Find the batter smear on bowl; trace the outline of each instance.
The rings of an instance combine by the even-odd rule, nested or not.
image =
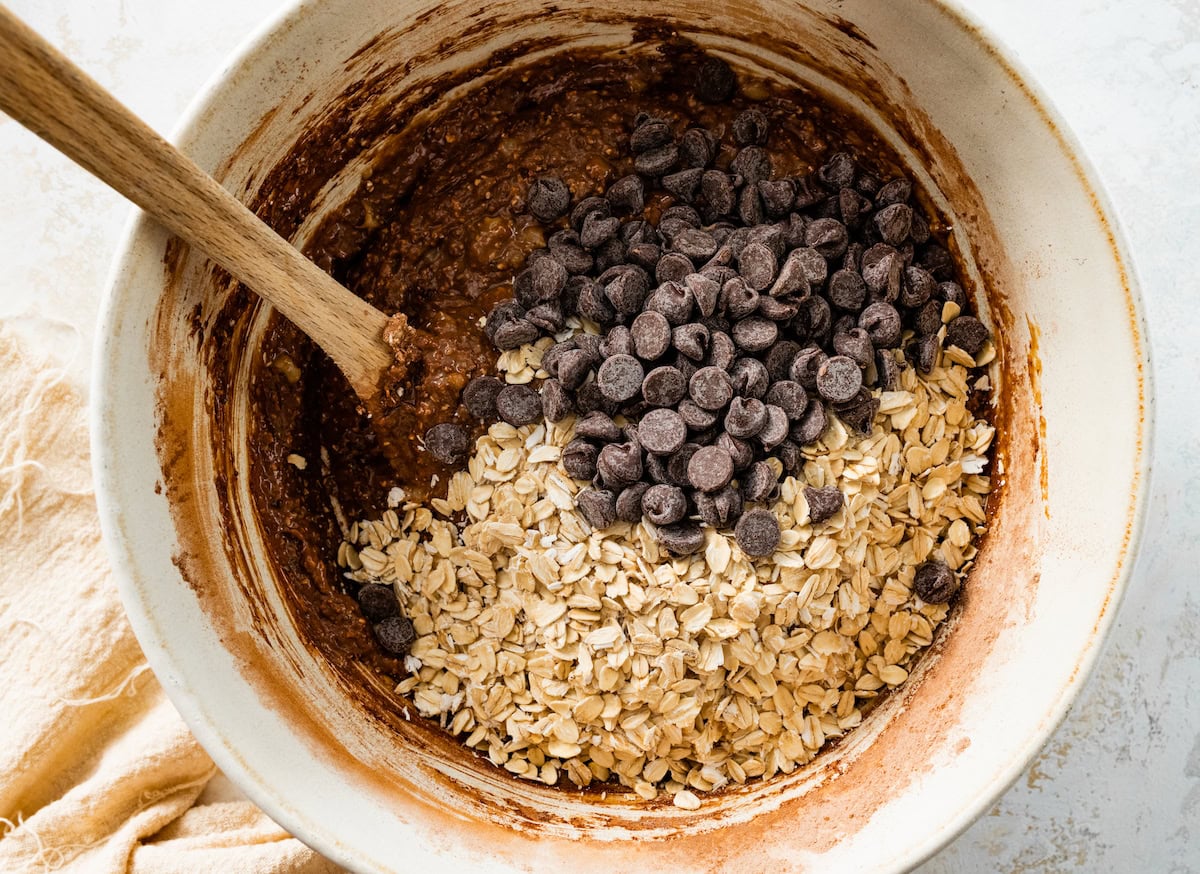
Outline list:
[[[378,170],[349,208],[326,223],[310,252],[371,302],[399,313],[388,336],[397,352],[390,466],[335,370],[286,322],[273,324],[255,393],[264,439],[254,448],[260,514],[277,524],[273,552],[295,590],[301,627],[320,646],[396,679],[397,700],[517,776],[554,785],[612,783],[695,810],[705,791],[793,770],[860,722],[874,699],[904,682],[969,573],[985,523],[992,427],[983,417],[995,349],[961,285],[941,221],[925,208],[894,157],[863,127],[805,91],[737,77],[722,60],[676,45],[629,56],[558,57],[493,79],[398,139],[399,166]]]

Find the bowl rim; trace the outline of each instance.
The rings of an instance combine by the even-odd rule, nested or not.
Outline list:
[[[902,859],[892,859],[886,870],[908,870],[922,864],[958,837],[1017,780],[1062,722],[1095,668],[1138,563],[1139,548],[1147,520],[1156,429],[1155,378],[1142,287],[1118,213],[1085,147],[1023,61],[959,0],[927,0],[950,17],[955,27],[998,61],[1016,85],[1035,103],[1076,167],[1081,184],[1092,197],[1112,239],[1114,259],[1126,280],[1124,291],[1130,311],[1129,325],[1140,371],[1141,441],[1134,467],[1138,486],[1132,491],[1127,543],[1118,558],[1119,566],[1110,584],[1110,596],[1085,647],[1077,654],[1075,670],[1036,730],[1032,731],[1006,768],[994,771],[972,801],[962,806],[958,814]],[[159,644],[150,615],[132,583],[138,563],[117,522],[121,512],[114,499],[116,470],[115,446],[104,413],[111,407],[113,382],[109,377],[111,344],[115,342],[116,297],[124,276],[143,255],[136,248],[137,237],[157,224],[139,208],[133,207],[122,229],[104,285],[97,323],[90,382],[89,430],[97,506],[104,542],[125,610],[150,666],[190,731],[219,768],[269,817],[322,855],[353,871],[369,861],[346,844],[329,839],[302,814],[282,801],[272,788],[238,755],[200,699],[185,685],[169,651]],[[289,0],[254,27],[205,81],[173,126],[168,138],[173,144],[187,139],[204,124],[207,111],[230,80],[293,23],[327,0]]]

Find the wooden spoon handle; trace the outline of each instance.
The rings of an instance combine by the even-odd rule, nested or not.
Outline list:
[[[0,108],[152,215],[170,230],[190,242],[281,311],[329,354],[364,401],[378,393],[380,378],[392,360],[382,336],[388,317],[340,285],[285,241],[217,183],[8,10],[0,4]]]

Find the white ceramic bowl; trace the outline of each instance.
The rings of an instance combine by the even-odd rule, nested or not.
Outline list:
[[[488,5],[430,0],[310,0],[296,4],[250,41],[193,106],[177,135],[177,143],[246,200],[307,127],[364,93],[359,112],[410,107],[434,76],[467,68],[523,38],[542,51],[623,44],[637,16],[665,19],[738,66],[804,80],[857,109],[885,134],[954,221],[954,235],[1003,343],[1000,424],[1004,492],[967,593],[914,676],[841,745],[792,775],[722,794],[691,813],[610,795],[604,805],[500,776],[443,738],[365,707],[297,637],[272,567],[264,560],[245,484],[245,382],[264,311],[260,308],[218,339],[210,334],[231,290],[204,262],[143,218],[134,222],[119,254],[105,306],[95,371],[94,456],[105,532],[131,619],[152,666],[195,733],[223,769],[278,821],[336,861],[361,870],[614,871],[896,870],[930,855],[968,824],[1014,779],[1062,717],[1093,661],[1113,616],[1139,532],[1149,453],[1149,393],[1145,333],[1128,258],[1094,174],[1052,110],[1000,49],[954,6],[929,0],[746,0],[732,4],[631,0],[615,9],[585,0],[506,0]],[[353,193],[361,156],[314,198],[318,214]],[[213,398],[212,345],[229,349],[230,395]]]

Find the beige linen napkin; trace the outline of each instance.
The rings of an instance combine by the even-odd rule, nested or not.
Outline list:
[[[0,871],[136,872],[143,874],[174,872],[323,872],[339,870],[270,820],[225,780],[187,729],[148,668],[121,607],[102,545],[92,490],[84,403],[50,362],[30,354],[0,322],[0,858]]]

